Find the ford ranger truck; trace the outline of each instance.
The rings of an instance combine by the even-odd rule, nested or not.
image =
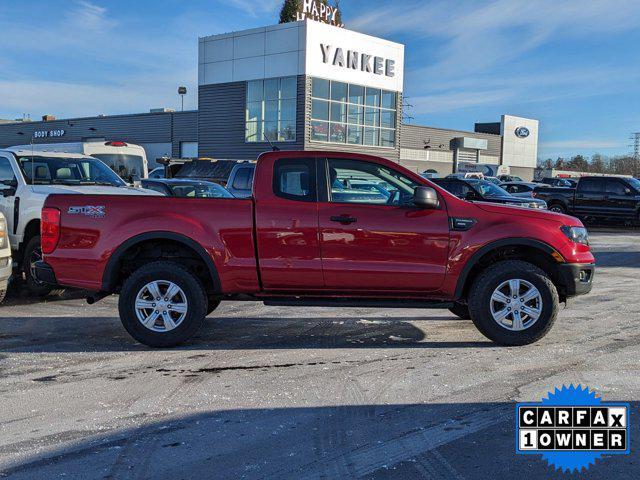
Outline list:
[[[93,291],[92,302],[111,294],[119,294],[119,314],[124,327],[138,341],[152,347],[169,347],[185,342],[200,328],[204,319],[224,300],[260,301],[273,306],[308,306],[449,308],[455,315],[472,320],[482,334],[502,345],[525,345],[539,340],[550,330],[558,313],[559,303],[591,290],[595,267],[586,230],[577,218],[545,211],[459,199],[428,180],[388,160],[359,154],[328,152],[275,152],[263,153],[257,162],[251,198],[214,199],[75,195],[49,195],[43,207],[41,237],[44,258],[34,266],[39,280]]]

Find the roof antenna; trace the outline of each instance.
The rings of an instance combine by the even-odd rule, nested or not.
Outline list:
[[[279,148],[273,144],[265,132],[263,134],[266,140],[274,152],[276,151],[280,151],[280,148]]]

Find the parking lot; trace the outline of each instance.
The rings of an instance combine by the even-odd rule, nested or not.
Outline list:
[[[0,476],[11,478],[327,478],[405,479],[410,478],[513,478],[524,473],[529,478],[561,478],[537,455],[515,455],[514,434],[515,401],[538,401],[556,386],[577,382],[597,390],[604,400],[632,401],[631,455],[604,457],[583,478],[639,478],[637,401],[640,397],[640,334],[637,323],[640,318],[640,232],[594,232],[591,239],[599,266],[593,293],[575,300],[562,312],[552,332],[539,343],[519,348],[500,348],[484,339],[469,321],[456,320],[448,311],[265,307],[257,303],[227,303],[208,319],[206,326],[188,346],[173,350],[151,350],[133,342],[120,325],[114,296],[90,307],[77,292],[38,304],[16,293],[0,311]]]

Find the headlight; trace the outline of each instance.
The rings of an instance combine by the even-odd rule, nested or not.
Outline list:
[[[0,217],[0,248],[5,248],[7,244],[7,230],[6,221],[4,217]]]
[[[562,226],[561,230],[565,235],[568,239],[575,243],[589,245],[589,237],[587,229],[583,227],[578,227],[574,226],[572,227],[566,226]]]

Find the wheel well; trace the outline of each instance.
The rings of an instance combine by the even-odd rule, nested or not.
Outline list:
[[[474,281],[482,271],[498,262],[506,260],[520,260],[528,262],[538,267],[548,274],[550,278],[558,290],[561,301],[566,301],[566,291],[558,265],[558,263],[550,253],[539,248],[526,245],[506,245],[494,249],[486,253],[476,262],[468,273],[465,281],[462,293],[462,298],[466,299],[470,289]]]
[[[178,240],[168,239],[151,239],[141,241],[130,246],[115,259],[115,264],[109,265],[107,274],[110,278],[105,279],[109,291],[119,292],[123,283],[135,270],[152,261],[163,260],[174,261],[193,273],[199,278],[208,294],[213,294],[219,291],[217,277],[200,253],[190,246]]]
[[[24,251],[27,245],[32,238],[36,236],[40,235],[40,219],[34,219],[29,222],[26,226],[24,232],[23,239],[18,251],[18,256],[17,261],[21,262],[24,255]]]

